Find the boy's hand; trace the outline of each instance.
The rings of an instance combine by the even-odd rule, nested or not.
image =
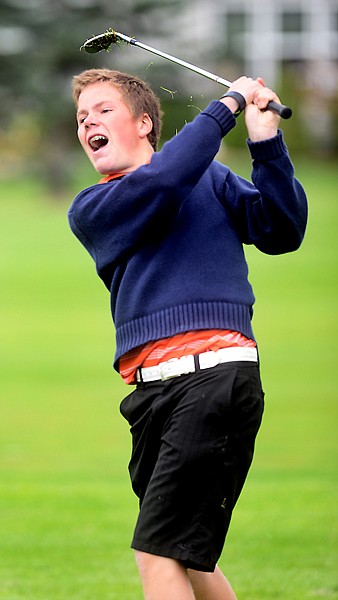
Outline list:
[[[278,127],[280,120],[279,115],[272,111],[265,109],[269,101],[273,100],[280,103],[278,96],[270,89],[266,87],[262,78],[253,79],[243,76],[233,82],[228,91],[240,93],[246,99],[245,120],[249,136],[252,142],[261,141],[273,137],[277,134]],[[232,97],[225,97],[220,100],[225,104],[234,112],[238,109],[238,103]]]

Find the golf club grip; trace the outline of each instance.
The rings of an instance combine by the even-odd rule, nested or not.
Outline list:
[[[270,101],[267,106],[267,109],[275,112],[279,114],[281,118],[288,119],[292,116],[292,109],[289,107],[285,105],[272,101]]]

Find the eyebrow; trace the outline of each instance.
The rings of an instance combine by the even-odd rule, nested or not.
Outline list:
[[[96,109],[100,108],[103,105],[107,104],[111,104],[113,103],[111,99],[107,99],[95,104],[93,108]],[[89,112],[85,109],[81,109],[81,110],[77,112],[77,116]]]

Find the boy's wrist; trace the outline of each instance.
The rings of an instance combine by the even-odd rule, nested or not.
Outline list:
[[[220,101],[228,107],[233,113],[235,117],[239,116],[246,106],[246,101],[244,97],[241,93],[234,91],[229,91],[220,98]]]

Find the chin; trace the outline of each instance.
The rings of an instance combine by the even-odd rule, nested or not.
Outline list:
[[[114,171],[107,169],[95,167],[96,171],[101,175],[107,175],[113,173]]]
[[[104,175],[105,175],[115,171],[111,170],[110,170],[108,166],[103,164],[104,165],[97,164],[94,162],[92,162],[92,164],[94,168],[99,174]]]

